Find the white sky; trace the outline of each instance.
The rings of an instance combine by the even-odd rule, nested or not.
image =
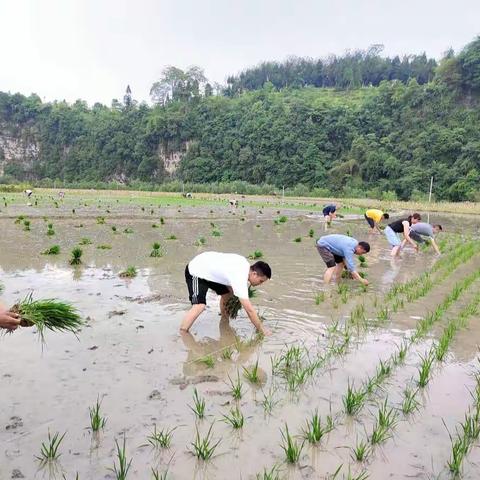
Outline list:
[[[383,43],[387,55],[424,52],[438,59],[449,46],[458,50],[480,33],[480,0],[173,0],[0,0],[0,91],[20,92],[26,95],[35,92],[44,100],[65,99],[71,103],[80,97],[92,104],[96,101],[109,104],[112,98],[122,98],[127,84],[131,86],[134,98],[147,101],[150,88],[166,64],[185,68],[191,64],[203,67],[209,80],[223,83],[228,75],[265,60],[283,60],[289,55],[324,57],[331,53],[341,54],[348,49],[363,49],[374,43]]]

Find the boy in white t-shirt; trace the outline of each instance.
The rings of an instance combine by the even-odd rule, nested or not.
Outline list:
[[[236,254],[215,252],[203,252],[192,259],[185,269],[185,277],[192,306],[185,316],[180,327],[180,331],[188,331],[197,318],[206,309],[206,295],[209,288],[221,296],[220,305],[220,311],[223,319],[228,319],[228,314],[226,310],[226,305],[231,295],[236,295],[239,299],[250,320],[260,333],[267,335],[271,333],[268,328],[264,327],[249,299],[248,292],[248,285],[257,286],[271,278],[271,269],[267,263],[259,261],[251,266],[246,258]]]

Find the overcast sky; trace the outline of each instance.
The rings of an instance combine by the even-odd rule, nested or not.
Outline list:
[[[183,68],[193,64],[203,67],[209,80],[223,83],[228,75],[265,60],[281,60],[290,55],[322,57],[332,53],[341,54],[348,49],[364,49],[375,43],[384,44],[387,55],[424,52],[438,59],[449,46],[458,50],[480,33],[480,0],[170,0],[0,0],[0,91],[20,92],[27,95],[35,91],[44,100],[65,99],[70,102],[82,97],[91,104],[97,101],[110,104],[112,98],[122,98],[128,83],[136,100],[148,100],[149,89],[166,65],[173,65]]]

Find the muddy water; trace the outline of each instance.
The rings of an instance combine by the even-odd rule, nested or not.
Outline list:
[[[112,206],[104,225],[97,224],[91,206],[67,219],[70,207],[38,212],[27,233],[9,217],[0,220],[3,232],[11,232],[0,239],[0,261],[5,303],[10,305],[33,290],[37,297],[59,297],[74,302],[88,321],[77,340],[73,335],[47,334],[47,345],[41,346],[33,330],[23,329],[0,339],[0,480],[9,479],[16,468],[27,478],[71,478],[90,479],[113,478],[115,439],[126,438],[128,457],[133,459],[129,478],[151,479],[151,468],[167,469],[172,479],[255,478],[256,473],[283,461],[279,429],[285,421],[296,435],[310,412],[317,408],[322,415],[341,410],[342,396],[350,379],[359,382],[374,371],[379,358],[388,358],[405,332],[414,327],[416,320],[438,303],[454,281],[479,264],[479,260],[453,274],[450,280],[401,314],[394,315],[389,325],[353,342],[349,353],[318,372],[313,383],[294,396],[280,387],[272,396],[276,402],[271,415],[266,415],[261,402],[272,384],[270,357],[288,344],[302,341],[312,351],[324,351],[328,325],[346,315],[354,305],[380,295],[393,283],[416,277],[435,262],[431,252],[416,255],[407,250],[401,260],[392,263],[384,236],[368,235],[365,222],[348,218],[329,229],[329,233],[350,231],[357,239],[368,239],[372,246],[366,271],[373,285],[365,295],[351,280],[346,305],[334,288],[322,285],[323,264],[314,247],[314,239],[326,231],[317,217],[290,211],[287,223],[273,225],[277,211],[252,209],[231,211],[226,207],[163,208],[151,216],[135,206]],[[406,474],[426,478],[439,470],[448,457],[449,441],[441,419],[447,415],[449,428],[462,418],[470,400],[464,385],[471,385],[470,369],[480,334],[477,317],[468,331],[460,332],[448,360],[425,395],[425,407],[415,421],[399,425],[399,439],[390,440],[367,466],[372,478],[406,478]],[[184,266],[193,255],[208,249],[245,254],[261,250],[274,271],[272,280],[260,288],[255,302],[275,334],[261,342],[253,341],[253,329],[243,314],[229,325],[218,325],[218,299],[209,295],[207,312],[196,322],[190,335],[178,336],[178,325],[188,305],[183,276]],[[320,447],[305,446],[299,468],[280,467],[284,478],[326,478],[342,463],[345,475],[351,462],[352,472],[361,469],[350,461],[348,449],[370,424],[368,408],[355,422],[343,419]],[[246,419],[243,431],[238,435],[220,419],[233,406],[226,381],[238,370],[259,361],[264,388],[246,385],[240,405]],[[213,422],[213,438],[221,440],[214,459],[205,465],[188,453],[197,428],[205,433]],[[67,432],[61,447],[62,455],[58,463],[42,468],[35,459],[48,432]],[[159,427],[176,427],[171,450],[157,453],[144,444],[155,423]],[[399,400],[402,386],[415,371],[417,350],[412,350],[412,356],[386,387],[392,399]],[[104,431],[94,437],[89,430],[88,408],[99,397],[108,420]],[[206,398],[208,419],[196,423],[190,407],[194,387]],[[477,233],[471,220],[435,217],[449,229],[464,234]],[[68,266],[68,252],[85,236],[93,243],[84,247],[83,265],[75,268]],[[154,240],[166,246],[167,256],[157,259],[148,257]],[[120,279],[117,274],[129,265],[136,265],[140,274],[132,280]],[[53,244],[59,244],[63,252],[55,258],[39,254]],[[42,212],[50,216],[56,235],[48,238]],[[212,369],[195,361],[211,353],[217,362]],[[231,360],[222,360],[220,351],[228,345],[235,351]],[[219,237],[211,237],[211,221],[223,234]],[[196,248],[194,241],[203,235],[207,245]],[[316,306],[315,295],[325,291],[325,300]],[[468,474],[475,479],[476,466],[468,465]],[[431,338],[417,348],[423,353]],[[19,206],[9,216],[24,213]],[[165,216],[165,224],[160,226],[159,215]],[[316,231],[313,239],[307,235],[310,229]],[[103,243],[112,249],[97,249]],[[134,233],[122,233],[129,227]]]

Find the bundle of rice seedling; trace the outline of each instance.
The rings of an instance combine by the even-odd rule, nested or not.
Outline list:
[[[239,311],[242,307],[241,303],[238,297],[234,295],[227,300],[226,308],[227,312],[230,318],[235,319],[237,316]],[[248,292],[249,298],[252,298],[256,296],[256,290],[250,286],[248,288]]]
[[[84,323],[77,311],[71,304],[54,299],[49,299],[33,300],[32,293],[13,306],[10,311],[18,314],[21,320],[21,326],[36,326],[43,342],[46,329],[53,331],[69,331],[75,333]]]

